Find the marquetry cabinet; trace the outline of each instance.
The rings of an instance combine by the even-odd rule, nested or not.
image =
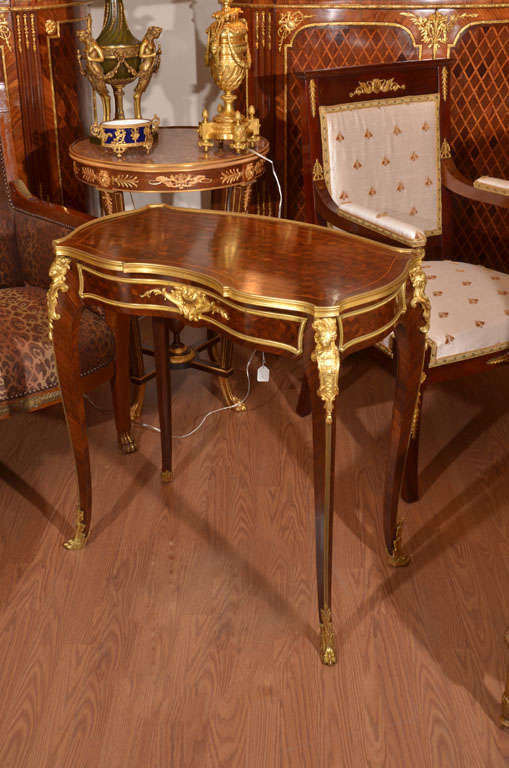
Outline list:
[[[469,179],[485,175],[509,178],[509,110],[508,87],[509,51],[509,2],[478,0],[467,2],[452,0],[438,9],[435,0],[371,2],[286,2],[254,0],[241,3],[249,23],[253,64],[247,86],[247,100],[254,104],[262,122],[263,133],[271,141],[284,192],[285,214],[290,218],[304,219],[304,202],[301,167],[302,145],[300,118],[302,95],[296,73],[312,69],[450,56],[453,61],[448,89],[452,123],[452,147],[457,165]],[[486,206],[458,199],[454,205],[455,242],[458,246],[458,259],[481,262],[499,269],[504,250],[506,261],[509,236],[507,217],[503,210],[487,210]],[[274,206],[268,194],[259,204],[260,212],[273,213]]]
[[[32,192],[43,199],[82,209],[86,207],[87,192],[74,175],[68,153],[68,145],[84,132],[80,119],[78,91],[80,83],[76,52],[77,48],[75,34],[78,28],[84,28],[89,3],[75,0],[0,0],[0,47],[2,54],[2,66],[0,74],[1,111],[7,119],[2,121],[2,136],[7,157],[7,169],[10,178],[22,178]]]

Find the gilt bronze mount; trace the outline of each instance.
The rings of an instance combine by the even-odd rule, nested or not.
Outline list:
[[[242,16],[242,9],[230,6],[231,0],[220,0],[223,9],[213,14],[215,20],[207,30],[208,38],[205,59],[205,63],[210,68],[214,81],[223,92],[222,98],[223,104],[219,106],[216,116],[209,122],[208,111],[204,109],[202,115],[203,119],[198,128],[199,144],[206,151],[216,142],[230,141],[234,150],[239,152],[255,144],[260,135],[260,125],[253,106],[249,106],[246,117],[232,107],[236,98],[234,91],[238,89],[244,81],[251,65],[251,58],[248,41],[248,23]]]
[[[102,122],[109,122],[112,118],[110,95],[108,85],[113,89],[115,108],[114,120],[125,120],[124,103],[124,87],[137,80],[134,92],[134,117],[138,120],[142,120],[141,105],[141,98],[147,87],[153,74],[159,70],[161,49],[156,42],[162,31],[161,27],[149,26],[141,42],[130,31],[126,20],[123,0],[106,0],[103,28],[96,40],[92,37],[91,16],[88,17],[87,29],[77,32],[78,39],[82,44],[84,49],[77,52],[78,60],[82,75],[88,79],[92,88],[94,98],[93,103],[94,116],[90,130],[92,137],[100,138],[100,123],[98,119],[95,97],[97,93],[102,103],[103,111]]]

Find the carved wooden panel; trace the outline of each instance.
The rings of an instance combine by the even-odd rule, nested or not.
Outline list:
[[[31,0],[21,3],[11,0],[10,7],[0,8],[0,46],[2,53],[1,81],[5,84],[6,100],[9,116],[12,155],[8,152],[8,173],[10,178],[22,178],[33,193],[44,199],[84,209],[87,198],[86,190],[74,178],[67,150],[70,143],[82,133],[78,99],[78,73],[75,36],[76,28],[83,25],[87,5],[79,1],[54,0],[47,4]]]

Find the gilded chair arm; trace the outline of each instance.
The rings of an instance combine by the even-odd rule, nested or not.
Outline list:
[[[442,183],[448,190],[465,198],[475,201],[502,207],[509,208],[509,195],[507,191],[503,192],[495,192],[493,186],[488,186],[482,182],[483,177],[477,180],[473,183],[458,170],[452,158],[442,161]]]
[[[428,240],[423,232],[414,227],[387,215],[379,216],[374,212],[353,203],[338,206],[330,195],[324,181],[314,181],[315,210],[319,218],[341,229],[372,239],[392,245],[402,243],[406,246],[423,248]]]

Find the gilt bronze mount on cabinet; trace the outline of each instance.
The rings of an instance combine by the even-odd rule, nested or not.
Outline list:
[[[114,121],[124,121],[126,117],[124,111],[124,87],[137,80],[134,92],[134,116],[136,121],[142,120],[141,99],[153,75],[159,68],[161,52],[160,46],[156,42],[162,31],[161,27],[149,26],[141,42],[130,31],[126,20],[123,0],[106,0],[103,28],[96,40],[92,35],[90,15],[88,19],[87,29],[76,33],[83,46],[83,51],[78,51],[78,59],[82,75],[88,79],[92,88],[94,97],[94,118],[90,129],[91,135],[97,139],[101,138],[101,125],[98,119],[95,97],[97,93],[102,103],[103,113],[102,122],[108,123],[112,119],[109,84],[113,90],[115,106]],[[129,146],[137,143],[130,141]]]
[[[215,20],[207,30],[208,37],[205,62],[210,68],[214,81],[223,92],[223,104],[218,107],[218,112],[212,121],[208,121],[208,111],[204,109],[202,115],[203,119],[198,128],[199,145],[207,151],[213,144],[214,140],[219,142],[230,141],[237,152],[255,144],[260,134],[260,126],[259,119],[255,117],[255,107],[250,106],[246,116],[242,116],[240,112],[234,110],[233,104],[236,98],[234,91],[244,82],[251,64],[251,58],[248,41],[248,23],[242,16],[242,9],[230,6],[231,0],[219,0],[224,8],[213,14]]]

